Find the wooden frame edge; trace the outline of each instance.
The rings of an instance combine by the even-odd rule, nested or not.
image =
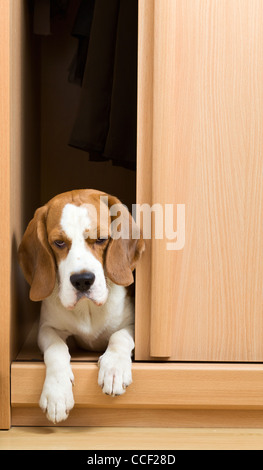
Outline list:
[[[239,410],[189,410],[181,409],[177,410],[157,409],[119,409],[116,413],[116,409],[104,408],[84,408],[76,407],[71,411],[67,420],[55,425],[49,421],[47,419],[39,407],[14,407],[12,410],[12,426],[74,426],[79,427],[108,426],[112,427],[121,426],[126,427],[130,426],[134,427],[179,428],[199,428],[203,427],[208,428],[263,428],[263,411]]]
[[[11,248],[10,225],[10,27],[11,5],[9,0],[2,0],[0,3],[0,66],[1,70],[0,79],[0,119],[1,123],[0,142],[0,236],[1,241],[0,250],[1,267],[0,265],[0,295],[1,299],[0,320],[1,327],[0,336],[0,400],[1,404],[0,409],[0,429],[7,429],[11,426],[10,403],[10,308],[11,303],[10,292],[11,266]]]
[[[75,378],[74,396],[76,406],[91,408],[118,409],[207,409],[252,410],[263,410],[263,364],[185,363],[133,363],[133,382],[124,395],[116,397],[110,397],[102,394],[97,382],[98,367],[96,363],[80,363],[74,362],[72,367]],[[45,376],[45,367],[43,363],[20,362],[12,364],[11,375],[11,399],[12,407],[30,406],[37,407]]]
[[[137,204],[152,204],[152,158],[153,136],[153,87],[154,33],[154,0],[139,0],[138,23],[138,82],[137,105],[137,170],[136,193],[136,200]],[[150,349],[150,328],[151,306],[151,240],[145,240],[146,248],[141,259],[136,268],[135,313],[135,337],[136,341],[135,356],[135,360],[146,360],[150,359],[149,353]],[[137,221],[140,220],[142,225],[142,214],[137,213]]]

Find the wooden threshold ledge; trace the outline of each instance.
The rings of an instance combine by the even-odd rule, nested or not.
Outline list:
[[[208,364],[192,363],[133,363],[133,382],[129,387],[124,395],[116,397],[107,396],[102,393],[97,383],[98,366],[95,362],[86,363],[76,362],[71,365],[75,377],[74,396],[76,406],[119,409],[124,408],[136,408],[175,409],[180,408],[217,409],[242,409],[246,410],[263,409],[263,364],[226,364],[212,363]],[[45,376],[45,367],[43,363],[25,362],[14,362],[11,367],[11,401],[12,407],[29,407],[38,405]]]

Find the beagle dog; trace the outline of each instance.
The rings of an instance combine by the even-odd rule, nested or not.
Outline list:
[[[105,351],[99,358],[99,367],[98,382],[104,394],[121,395],[132,381],[131,366],[131,357],[134,346],[134,305],[132,297],[128,295],[127,287],[134,282],[132,272],[144,249],[144,243],[139,230],[128,210],[117,198],[96,190],[87,189],[72,191],[57,195],[44,206],[37,209],[24,234],[19,250],[19,260],[25,277],[30,286],[30,299],[34,301],[42,301],[38,339],[38,344],[43,354],[46,367],[46,376],[39,404],[49,420],[56,423],[66,419],[74,404],[72,388],[74,378],[70,364],[70,356],[66,341],[69,336],[73,335],[81,346],[90,350]],[[128,227],[137,227],[137,235],[135,239],[130,232],[128,236],[116,236],[120,234],[117,216],[122,211],[122,220],[128,222]]]

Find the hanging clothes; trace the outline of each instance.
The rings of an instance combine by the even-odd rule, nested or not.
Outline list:
[[[93,15],[86,60],[80,101],[78,111],[70,139],[69,145],[89,152],[90,160],[101,161],[112,160],[113,164],[135,169],[136,165],[137,85],[137,39],[138,5],[137,0],[95,0]]]
[[[87,59],[88,49],[92,24],[95,2],[95,0],[82,0],[80,4],[76,18],[74,24],[72,32],[72,36],[78,39],[78,47],[77,52],[69,68],[69,82],[77,84],[82,85],[83,78]]]
[[[33,27],[34,33],[38,35],[50,35],[52,32],[52,21],[54,17],[59,17],[64,18],[67,12],[69,4],[69,0],[34,0],[34,4]]]

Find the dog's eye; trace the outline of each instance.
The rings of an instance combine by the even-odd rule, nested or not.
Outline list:
[[[54,243],[55,246],[61,249],[65,248],[66,247],[66,243],[64,241],[60,240],[56,240]]]
[[[95,243],[98,244],[102,244],[108,239],[104,238],[98,238]]]

